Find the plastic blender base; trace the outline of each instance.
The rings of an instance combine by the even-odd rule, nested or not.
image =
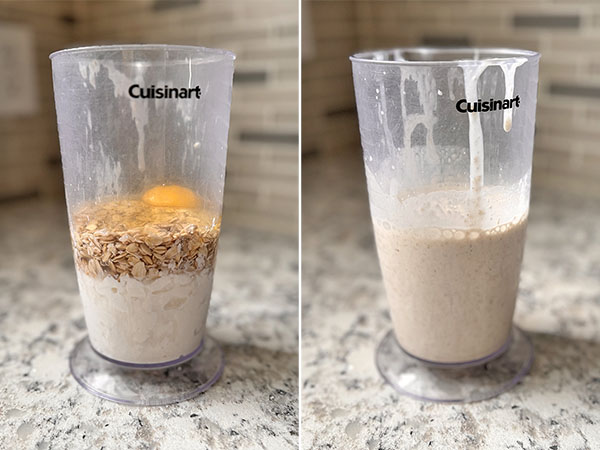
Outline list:
[[[160,369],[141,369],[125,367],[110,361],[101,356],[93,349],[87,336],[74,347],[69,360],[71,373],[80,385],[89,392],[101,398],[123,404],[143,406],[165,405],[184,401],[194,397],[210,388],[220,377],[224,368],[223,354],[217,342],[209,336],[205,336],[202,346],[193,358],[179,365]]]
[[[376,365],[383,378],[399,392],[419,400],[435,402],[456,402],[463,403],[484,400],[494,397],[510,389],[528,373],[533,363],[533,345],[524,332],[517,327],[513,327],[511,335],[503,352],[475,362],[455,364],[441,364],[424,361],[407,354],[399,345],[392,330],[388,332],[379,345],[376,352]]]

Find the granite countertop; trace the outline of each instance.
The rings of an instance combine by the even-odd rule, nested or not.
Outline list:
[[[0,217],[0,238],[3,255],[0,265],[0,449],[53,449],[185,449],[297,449],[298,429],[298,350],[297,243],[295,239],[225,227],[222,232],[207,331],[221,343],[226,359],[225,373],[211,389],[190,401],[162,407],[129,407],[102,400],[84,391],[69,374],[68,356],[75,343],[87,333],[78,294],[65,211],[62,205],[25,201],[3,205]]]
[[[510,391],[490,400],[468,404],[439,404],[419,402],[399,394],[380,377],[374,363],[375,347],[392,326],[387,308],[372,235],[362,162],[358,153],[333,161],[314,159],[303,163],[302,317],[302,449],[344,449],[394,450],[403,448],[472,449],[600,449],[600,202],[534,191],[515,322],[529,333],[535,349],[535,360],[530,374]]]

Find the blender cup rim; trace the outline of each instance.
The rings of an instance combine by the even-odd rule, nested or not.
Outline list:
[[[401,47],[395,48],[381,49],[356,53],[348,58],[354,63],[378,64],[391,65],[430,66],[453,66],[476,65],[485,62],[507,62],[519,58],[525,58],[529,60],[538,60],[542,54],[535,51],[511,48],[491,47]],[[427,58],[435,57],[434,55],[446,56],[457,55],[461,55],[461,57],[446,59],[428,59],[418,60],[404,59],[403,55],[414,54]],[[398,59],[374,59],[377,57],[393,57]],[[479,58],[484,54],[486,58]]]
[[[194,62],[207,62],[232,61],[236,59],[236,55],[232,52],[228,50],[198,46],[182,45],[156,44],[112,44],[108,45],[84,46],[64,49],[51,53],[48,57],[52,60],[58,57],[75,55],[83,53],[91,57],[95,53],[105,52],[104,53],[140,50],[145,51],[150,51],[154,50],[159,51],[180,51],[186,53],[180,58],[176,58],[169,63],[177,62],[177,59],[181,59],[181,62],[189,63],[184,58],[193,58]]]

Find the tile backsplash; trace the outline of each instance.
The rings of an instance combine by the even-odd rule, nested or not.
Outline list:
[[[28,24],[34,31],[41,108],[34,117],[0,118],[0,199],[33,195],[62,196],[62,187],[59,148],[53,99],[49,54],[58,49],[83,45],[119,43],[157,43],[197,45],[230,49],[237,54],[233,93],[224,212],[226,222],[288,234],[296,234],[298,211],[298,3],[294,0],[168,1],[139,0],[135,1],[42,1],[0,2],[0,21]]]
[[[328,156],[345,150],[358,151],[359,145],[350,67],[348,56],[358,50],[392,47],[419,46],[488,46],[522,48],[541,52],[533,179],[534,185],[600,197],[600,148],[597,144],[600,132],[600,2],[576,1],[500,1],[496,0],[480,1],[322,1],[310,1],[303,20],[311,20],[311,34],[302,38],[314,40],[311,45],[316,50],[303,61],[303,98],[305,102],[303,109],[303,151],[305,155],[317,152]],[[336,110],[346,112],[341,115],[335,114]]]

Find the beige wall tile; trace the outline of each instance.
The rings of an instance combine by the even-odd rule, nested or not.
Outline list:
[[[298,132],[298,3],[294,0],[205,0],[195,5],[155,9],[153,0],[119,1],[48,1],[0,2],[0,20],[24,22],[34,27],[41,99],[40,113],[34,117],[0,119],[0,147],[10,148],[0,154],[0,171],[6,172],[10,166],[10,176],[3,177],[2,192],[17,195],[27,192],[60,195],[60,166],[56,164],[59,153],[52,90],[49,53],[62,48],[97,43],[164,43],[198,45],[228,48],[237,53],[236,72],[241,75],[234,85],[229,152],[231,166],[227,176],[226,197],[226,216],[229,222],[291,234],[296,233],[298,204],[297,179],[298,166],[297,145],[289,142]],[[243,81],[243,72],[265,72],[264,80],[256,82]],[[264,134],[266,140],[247,142],[241,138],[244,133]],[[274,144],[268,137],[274,133],[284,134],[286,142]],[[13,174],[25,171],[31,166],[33,171],[21,177]]]
[[[354,101],[350,79],[350,67],[344,67],[343,62],[353,50],[418,45],[434,42],[462,41],[474,46],[497,46],[532,49],[542,52],[540,72],[536,143],[535,148],[536,161],[534,179],[537,185],[555,187],[587,193],[596,192],[600,197],[600,189],[586,189],[586,181],[593,184],[600,179],[598,133],[600,116],[600,2],[557,0],[518,1],[514,0],[460,1],[354,1],[354,16],[348,2],[334,7],[329,1],[311,1],[316,46],[316,59],[303,62],[303,146],[306,151],[337,152],[360,148],[355,119],[343,121],[327,114],[335,101],[338,109]],[[337,39],[328,39],[327,33],[333,34]]]

